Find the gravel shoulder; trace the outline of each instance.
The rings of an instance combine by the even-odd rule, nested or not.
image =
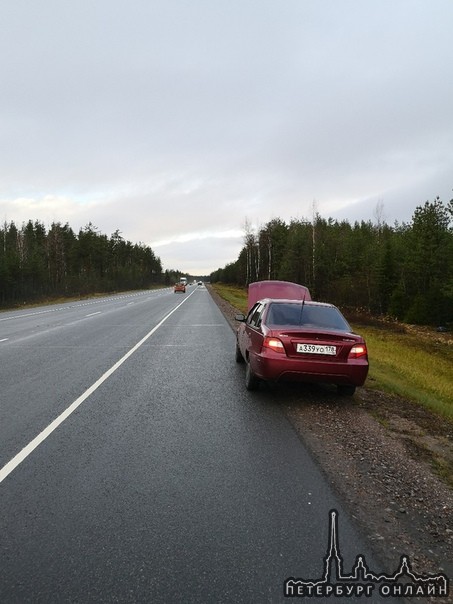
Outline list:
[[[385,572],[394,572],[402,554],[409,556],[413,571],[424,575],[441,572],[453,579],[453,488],[447,477],[453,474],[453,426],[410,401],[366,387],[359,389],[353,397],[342,397],[314,386],[299,388],[282,386],[281,391],[281,403],[283,411],[320,466],[356,521],[378,557],[386,567]],[[236,328],[234,313],[239,312],[208,286],[209,292],[232,327]],[[437,603],[453,601],[436,598]]]

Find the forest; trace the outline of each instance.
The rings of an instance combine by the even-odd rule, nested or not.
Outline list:
[[[163,273],[160,259],[156,257],[151,248],[143,244],[133,244],[123,238],[118,230],[109,237],[102,234],[91,222],[77,233],[67,224],[53,223],[48,230],[40,221],[30,221],[19,228],[12,222],[0,225],[0,306],[9,306],[60,297],[81,296],[99,292],[108,292],[144,288],[173,278],[168,272]]]
[[[277,217],[255,229],[246,221],[244,228],[244,243],[237,260],[210,274],[211,281],[247,286],[251,282],[264,279],[276,279],[297,282],[309,287],[313,299],[328,301],[343,307],[391,317],[410,323],[453,327],[453,199],[446,203],[437,198],[416,207],[410,223],[388,225],[382,217],[384,208],[376,207],[376,221],[349,222],[323,218],[315,211],[311,220],[293,219],[288,223]],[[91,222],[77,233],[68,224],[53,223],[48,230],[42,222],[30,220],[19,228],[13,222],[0,224],[0,308],[61,297],[82,296],[98,293],[148,288],[154,285],[175,283],[181,272],[174,270],[163,270],[160,258],[145,243],[134,244],[124,239],[118,229],[110,236],[102,234]]]
[[[276,218],[254,230],[247,221],[244,228],[244,243],[237,260],[210,274],[211,281],[245,286],[251,282],[266,279],[285,280],[307,285],[314,300],[331,302],[343,308],[356,309],[376,315],[391,317],[408,323],[453,327],[453,199],[444,204],[438,197],[433,201],[427,201],[415,209],[410,223],[389,225],[382,219],[383,207],[378,204],[376,211],[376,221],[359,222],[337,221],[331,218],[325,220],[315,211],[312,220],[292,220],[288,223]]]

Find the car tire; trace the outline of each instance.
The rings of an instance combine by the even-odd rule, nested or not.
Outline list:
[[[244,361],[242,354],[238,345],[236,341],[235,359],[237,363],[243,363]]]
[[[259,379],[253,372],[250,366],[250,362],[247,362],[246,367],[245,377],[245,381],[246,389],[250,391],[253,391],[258,389],[259,385]]]
[[[353,396],[355,392],[357,386],[349,385],[340,384],[342,385],[337,385],[337,390],[339,395],[346,396]]]

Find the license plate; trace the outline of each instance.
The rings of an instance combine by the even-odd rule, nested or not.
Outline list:
[[[336,347],[328,345],[319,345],[307,344],[297,343],[296,349],[298,353],[309,354],[335,355],[336,355]]]

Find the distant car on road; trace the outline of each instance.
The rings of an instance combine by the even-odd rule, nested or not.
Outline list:
[[[185,293],[186,291],[186,285],[182,283],[176,283],[174,287],[174,293]]]
[[[246,362],[246,374],[245,381],[247,390],[254,390],[258,388],[260,381],[292,381],[336,384],[339,394],[353,395],[357,386],[363,385],[367,376],[369,367],[366,344],[361,336],[354,333],[339,309],[331,304],[316,302],[300,297],[300,291],[296,283],[293,290],[287,282],[270,282],[260,282],[260,288],[252,287],[252,295],[257,288],[262,294],[272,290],[272,297],[264,297],[254,302],[247,315],[237,315],[236,319],[241,322],[237,330],[236,353],[236,362]],[[283,283],[281,290],[285,297],[279,298],[279,283]]]

